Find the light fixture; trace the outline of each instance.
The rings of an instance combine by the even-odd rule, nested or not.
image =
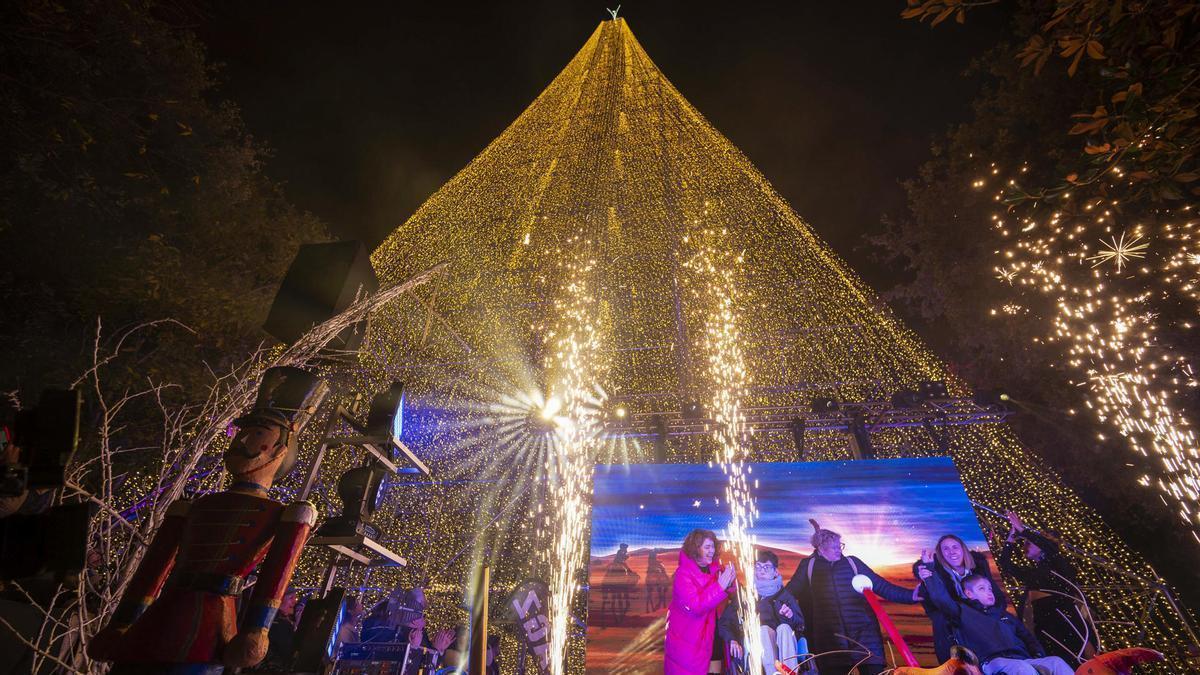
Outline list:
[[[944,399],[949,398],[949,392],[945,381],[939,381],[930,380],[918,382],[916,389],[920,396],[923,400],[936,399]]]
[[[812,411],[817,413],[832,412],[839,410],[840,405],[836,399],[827,397],[817,397],[812,400],[811,407]]]
[[[903,389],[894,393],[891,398],[891,407],[898,409],[909,409],[919,407],[924,398],[916,391],[909,389]]]
[[[982,407],[989,407],[994,406],[1004,409],[1011,400],[1010,396],[1006,393],[998,389],[977,390],[973,397],[974,403]]]
[[[375,395],[371,402],[367,419],[367,435],[375,437],[385,437],[391,439],[401,439],[403,428],[404,384],[400,382],[394,382],[386,389]]]
[[[370,521],[379,504],[382,494],[382,481],[389,471],[377,462],[373,461],[369,464],[346,471],[338,479],[337,492],[343,503],[343,509],[340,515],[329,520],[320,527],[317,537],[340,537],[360,535],[373,539],[378,539],[378,530]]]

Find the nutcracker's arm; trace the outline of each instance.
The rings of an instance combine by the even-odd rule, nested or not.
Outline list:
[[[244,667],[256,664],[265,656],[267,644],[267,634],[292,577],[294,569],[316,517],[315,508],[309,502],[297,502],[286,507],[269,550],[261,565],[247,612],[234,639],[227,647],[224,660],[227,666]]]
[[[267,630],[270,626],[293,575],[294,568],[316,517],[315,508],[309,502],[297,502],[286,507],[271,546],[260,568],[249,607],[239,631]]]
[[[89,655],[96,659],[107,660],[120,637],[155,600],[161,591],[175,563],[191,505],[190,501],[181,499],[171,504],[164,520],[139,564],[107,626],[89,642]]]

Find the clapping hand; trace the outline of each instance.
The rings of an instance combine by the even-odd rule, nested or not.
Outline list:
[[[445,652],[448,647],[453,643],[455,636],[454,630],[447,628],[439,631],[434,635],[431,641],[433,648],[439,652]]]
[[[724,566],[719,574],[718,581],[723,589],[728,589],[736,577],[736,571],[731,562]]]

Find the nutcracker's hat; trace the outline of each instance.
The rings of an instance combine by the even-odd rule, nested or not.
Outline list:
[[[255,424],[280,427],[283,431],[281,441],[287,444],[287,453],[276,474],[277,478],[287,474],[295,464],[297,452],[295,435],[299,430],[296,423],[300,413],[307,410],[318,389],[319,379],[316,375],[303,369],[289,366],[277,366],[264,371],[254,407],[244,415],[235,419],[233,423],[241,427]]]

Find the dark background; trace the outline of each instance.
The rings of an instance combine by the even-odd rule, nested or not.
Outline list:
[[[469,10],[455,4],[391,3],[368,7],[360,3],[224,3],[213,7],[198,29],[214,61],[223,63],[223,94],[242,105],[248,127],[277,152],[267,172],[285,182],[289,199],[325,220],[337,235],[360,238],[373,247],[508,125],[564,67],[607,14],[603,2],[546,2],[536,3],[481,3]],[[894,273],[879,266],[861,244],[862,235],[880,231],[880,214],[901,210],[904,198],[899,183],[928,158],[930,138],[966,116],[979,82],[962,74],[969,62],[1002,37],[1007,19],[1003,12],[980,13],[965,25],[930,27],[898,17],[903,2],[714,3],[626,2],[620,12],[653,60],[684,95],[755,164],[800,214],[877,289],[886,290]]]

